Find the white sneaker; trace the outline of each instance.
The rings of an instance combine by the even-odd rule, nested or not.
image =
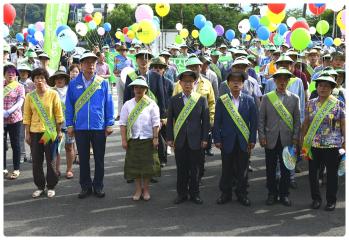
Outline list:
[[[53,189],[47,191],[47,197],[50,198],[54,197],[55,195],[55,190],[51,190]]]
[[[172,154],[171,149],[171,147],[169,145],[167,148],[167,154],[170,155]]]
[[[32,198],[37,198],[43,194],[44,192],[44,190],[41,190],[39,189],[35,191],[32,193]]]

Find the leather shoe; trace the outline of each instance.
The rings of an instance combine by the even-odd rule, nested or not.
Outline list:
[[[188,198],[187,196],[180,196],[178,195],[174,201],[174,204],[180,204],[186,201]]]
[[[127,180],[127,183],[133,183],[134,181],[134,179],[131,179]]]
[[[281,196],[280,201],[284,206],[291,206],[291,202],[288,197],[282,197]]]
[[[268,195],[268,197],[266,201],[266,205],[272,205],[276,203],[277,201],[277,196],[272,195]]]
[[[221,194],[220,196],[216,201],[216,203],[222,205],[220,204],[224,204],[232,200],[232,197],[227,195],[228,194]]]
[[[94,193],[98,198],[102,198],[105,197],[105,192],[99,189],[95,190],[94,189]]]
[[[321,200],[313,200],[312,205],[311,203],[311,208],[314,209],[319,209],[321,205]]]
[[[251,205],[251,201],[246,197],[240,197],[242,198],[238,198],[238,202],[239,202],[244,206],[250,206]]]
[[[82,189],[80,193],[78,194],[78,198],[83,199],[91,195],[92,193],[92,189],[90,188],[86,189]]]
[[[291,181],[290,183],[290,187],[293,189],[297,189],[298,186],[297,185],[296,181]]]
[[[190,200],[196,204],[203,204],[203,200],[198,196],[193,196],[195,197],[190,197]]]
[[[327,203],[326,207],[325,208],[326,211],[334,211],[334,210],[336,206],[336,204],[334,203]]]
[[[209,156],[214,156],[213,151],[212,153],[212,149],[208,149],[207,151],[206,149],[206,155]]]
[[[151,178],[150,181],[152,183],[158,183],[158,180],[154,178]]]

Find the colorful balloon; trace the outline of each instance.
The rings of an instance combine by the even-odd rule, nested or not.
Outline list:
[[[97,28],[97,24],[93,21],[95,20],[91,21],[88,23],[88,25],[89,29],[93,30]]]
[[[97,31],[98,35],[103,36],[105,33],[105,29],[102,27],[98,27]]]
[[[57,37],[59,33],[64,30],[69,29],[70,29],[70,27],[66,25],[61,25],[57,27],[56,30],[56,35]],[[28,32],[30,35],[34,35],[35,31],[35,28],[33,33],[32,31],[32,28],[28,28]]]
[[[232,40],[231,43],[232,47],[236,47],[240,46],[240,40],[236,38]]]
[[[311,40],[311,37],[309,31],[303,28],[297,28],[291,33],[290,42],[293,47],[297,50],[301,51],[307,48],[308,45]]]
[[[103,29],[104,28],[106,32],[110,32],[111,30],[111,24],[107,22],[108,23],[104,23],[103,25]]]
[[[320,7],[318,7],[314,4],[308,4],[309,9],[313,14],[317,16],[322,14],[326,9],[326,4],[324,4]]]
[[[15,35],[17,41],[21,43],[24,41],[24,35],[21,33],[17,33],[16,36]]]
[[[343,41],[339,38],[335,38],[333,41],[333,44],[336,46],[340,46],[342,42]]]
[[[88,30],[88,29],[87,25],[81,22],[78,22],[75,27],[76,33],[80,35],[81,36],[85,36],[87,34]]]
[[[100,24],[102,19],[100,18],[98,18],[94,17],[93,20],[97,26]]]
[[[207,47],[213,45],[215,43],[217,36],[217,34],[213,27],[206,25],[200,31],[199,35],[199,39],[202,44]]]
[[[87,14],[86,16],[85,14],[84,20],[85,22],[89,22],[93,20],[93,18],[91,14]]]
[[[343,11],[341,11],[337,14],[336,21],[337,24],[341,30],[344,30],[345,28],[345,14],[342,14],[346,12],[343,9]]]
[[[278,14],[276,14],[272,12],[269,10],[268,10],[266,15],[271,22],[274,23],[278,24],[282,22],[286,15],[286,11],[283,11]]]
[[[94,19],[102,19],[103,17],[102,13],[100,12],[96,12],[94,15]]]
[[[235,34],[234,30],[230,29],[226,31],[225,36],[228,41],[231,41],[235,38]]]
[[[268,4],[268,9],[272,12],[276,14],[278,14],[282,12],[282,10],[283,12],[286,6],[286,4]]]
[[[267,40],[269,38],[270,34],[270,32],[267,27],[263,26],[262,26],[258,28],[257,31],[257,35],[260,40]]]
[[[224,27],[221,25],[216,25],[215,28],[215,30],[217,34],[217,36],[223,36],[224,32]]]
[[[155,40],[157,36],[157,30],[155,26],[152,22],[151,20],[147,20],[147,19],[139,22],[139,28],[136,34],[137,39],[141,41],[146,44],[149,44]],[[146,4],[145,6],[147,6]]]
[[[286,24],[285,23],[281,23],[278,27],[278,29],[277,29],[279,34],[282,35],[286,32],[287,32],[288,28]]]
[[[152,8],[148,5],[147,5],[144,4],[137,7],[135,13],[136,21],[139,22],[143,20],[149,20],[151,21],[153,19],[154,15]]]
[[[90,14],[94,11],[94,7],[92,3],[86,3],[84,7],[85,12]]]
[[[177,23],[176,26],[175,26],[178,31],[181,31],[183,29],[183,25],[181,23]]]
[[[189,35],[189,31],[187,29],[183,28],[180,32],[180,34],[179,35],[183,38],[187,38]]]
[[[289,17],[286,22],[289,28],[290,27],[291,28],[296,21],[297,21],[295,17]]]
[[[9,30],[8,26],[7,26],[4,24],[2,24],[2,27],[3,31],[2,29],[3,35],[3,37],[6,38],[9,34]]]
[[[127,33],[127,37],[132,40],[135,38],[135,32],[133,30],[129,30]]]
[[[44,24],[46,23],[42,22],[38,21],[40,22],[35,23],[35,27],[37,31],[43,31],[44,29]]]
[[[194,19],[194,25],[199,29],[203,28],[205,26],[206,20],[205,16],[201,15],[203,14],[199,14],[195,16]]]
[[[78,41],[78,39],[75,33],[70,29],[65,29],[59,33],[57,37],[58,41],[59,44],[62,49],[67,52],[73,51],[77,45]]]
[[[170,10],[170,4],[166,3],[156,3],[155,8],[156,12],[160,17],[164,17],[164,16],[168,15],[168,14]]]
[[[250,29],[250,23],[248,19],[244,19],[240,21],[238,25],[238,29],[240,32],[241,33],[247,33]]]
[[[37,31],[34,33],[34,37],[37,41],[41,42],[39,41],[44,41],[44,36],[42,32],[41,31]]]
[[[205,26],[208,26],[213,28],[213,23],[210,21],[206,21],[205,24]]]
[[[260,19],[257,15],[253,15],[249,17],[250,26],[255,29],[257,29],[259,27],[260,23]]]
[[[329,47],[333,45],[334,41],[331,37],[326,37],[324,40],[324,45]]]
[[[264,26],[269,26],[270,25],[270,21],[268,17],[267,16],[263,16],[260,20],[260,24]]]
[[[28,33],[33,36],[36,31],[35,28],[28,28]],[[64,29],[66,29],[62,27],[62,29],[60,29],[60,31]],[[57,31],[56,34],[57,35],[58,35]]]
[[[273,38],[273,41],[276,46],[281,46],[283,44],[284,40],[283,36],[279,34],[275,34]]]
[[[327,33],[329,29],[329,24],[326,20],[322,20],[318,22],[316,26],[316,28],[317,32],[321,35],[323,35]]]
[[[194,29],[191,34],[191,36],[195,39],[199,37],[199,31],[195,29]]]
[[[298,28],[303,28],[309,30],[309,26],[306,22],[302,21],[297,21],[292,25],[291,30],[292,31],[293,31]]]
[[[175,39],[175,43],[180,44],[181,44],[185,41],[183,39],[180,35],[176,35]]]
[[[309,28],[309,32],[312,36],[313,35],[316,33],[316,28],[312,26],[312,27]]]
[[[3,19],[4,23],[10,26],[12,26],[15,20],[16,16],[16,11],[14,7],[10,4],[4,4],[3,9]]]

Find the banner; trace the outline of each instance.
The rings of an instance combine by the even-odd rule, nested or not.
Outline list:
[[[109,77],[109,82],[112,83],[116,83],[116,78],[114,74],[114,59],[116,55],[115,52],[106,52],[105,55],[105,60],[107,64],[109,67],[109,71],[111,75],[110,79]]]
[[[185,64],[185,63],[188,58],[184,57],[186,58],[170,58],[170,62],[171,62],[176,65],[179,73],[183,72],[186,69]]]
[[[224,67],[227,67],[228,63],[232,61],[232,56],[230,55],[231,56],[227,55],[229,56],[220,56],[218,60],[219,62],[223,63]]]
[[[47,53],[50,58],[49,68],[54,70],[58,70],[61,56],[61,52],[62,50],[59,45],[58,40],[56,36],[56,28],[61,25],[67,24],[69,12],[69,4],[63,3],[65,4],[47,4],[45,15],[45,25],[44,48],[44,52]]]

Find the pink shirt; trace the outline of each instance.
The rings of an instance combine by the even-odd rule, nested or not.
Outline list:
[[[100,64],[100,63],[97,62],[96,67],[96,71],[97,75],[110,75],[109,70],[109,66],[105,63],[104,62]]]
[[[9,109],[17,103],[20,99],[24,99],[25,97],[25,91],[23,85],[19,84],[17,87],[4,97],[3,102],[4,100],[4,110],[8,110]],[[15,123],[23,120],[22,110],[21,107],[18,107],[17,109],[6,118],[4,118],[4,123],[7,124],[13,124]]]

